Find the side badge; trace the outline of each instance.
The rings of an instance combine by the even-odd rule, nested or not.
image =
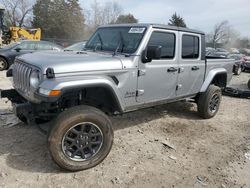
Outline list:
[[[125,98],[135,97],[136,96],[136,92],[128,92],[128,90],[125,94]]]

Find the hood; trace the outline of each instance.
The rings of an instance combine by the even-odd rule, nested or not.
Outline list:
[[[121,70],[123,66],[120,58],[116,56],[115,57],[110,54],[106,55],[91,52],[81,53],[82,54],[63,52],[35,52],[37,53],[27,54],[17,57],[17,59],[24,62],[32,65],[38,67],[45,75],[47,68],[53,68],[55,74],[90,71],[95,71],[116,70]]]
[[[2,52],[6,52],[7,51],[12,49],[0,48],[0,54]]]

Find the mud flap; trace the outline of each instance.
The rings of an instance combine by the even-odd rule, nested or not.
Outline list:
[[[232,88],[230,87],[226,87],[223,91],[223,95],[234,97],[241,98],[245,98],[250,99],[250,90],[245,90]]]

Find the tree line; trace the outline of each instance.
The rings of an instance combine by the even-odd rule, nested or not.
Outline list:
[[[29,28],[42,28],[42,38],[55,38],[73,40],[82,40],[89,37],[89,36],[98,26],[106,24],[119,23],[136,23],[139,21],[131,14],[123,14],[123,10],[119,3],[112,1],[102,4],[95,0],[92,3],[89,9],[81,8],[79,0],[36,0],[34,3],[34,0],[0,0],[0,3],[2,3],[6,9],[5,12],[4,22],[7,27],[15,26]]]
[[[139,20],[131,14],[124,14],[123,8],[121,6],[117,1],[112,1],[102,4],[95,0],[91,3],[90,8],[82,8],[80,4],[79,0],[0,0],[6,9],[5,12],[5,24],[7,27],[11,26],[15,26],[31,28],[42,28],[42,37],[54,39],[54,38],[65,39],[74,41],[87,39],[94,31],[98,26],[107,24],[120,23],[138,23]],[[240,33],[233,28],[228,21],[222,21],[214,26],[211,32],[208,31],[206,41],[213,47],[218,47],[219,42],[228,46],[232,46],[239,47],[239,46],[246,47],[249,43],[249,39],[245,37],[240,37]],[[184,27],[188,27],[183,17],[182,17],[176,13],[174,13],[169,20],[168,24],[173,26]]]
[[[207,33],[206,37],[206,41],[209,46],[215,48],[219,47],[230,48],[232,47],[237,48],[249,48],[250,40],[248,37],[242,37],[240,33],[240,32],[230,25],[230,22],[226,20],[224,20],[216,24],[211,32]]]

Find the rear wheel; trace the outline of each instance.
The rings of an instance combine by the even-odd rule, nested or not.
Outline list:
[[[61,113],[57,118],[54,125],[51,129],[49,134],[48,143],[50,153],[54,161],[62,168],[71,171],[75,171],[84,170],[95,166],[102,162],[108,154],[112,146],[113,140],[113,135],[112,124],[108,117],[104,113],[97,109],[93,107],[87,106],[78,106]]]
[[[206,92],[200,94],[197,105],[198,105],[198,112],[201,117],[205,119],[208,119],[214,117],[217,113],[219,109],[220,104],[222,95],[221,93],[221,89],[218,87],[214,85],[210,85],[207,90]]]
[[[6,60],[4,58],[0,57],[0,71],[6,70],[8,68],[8,64]]]

